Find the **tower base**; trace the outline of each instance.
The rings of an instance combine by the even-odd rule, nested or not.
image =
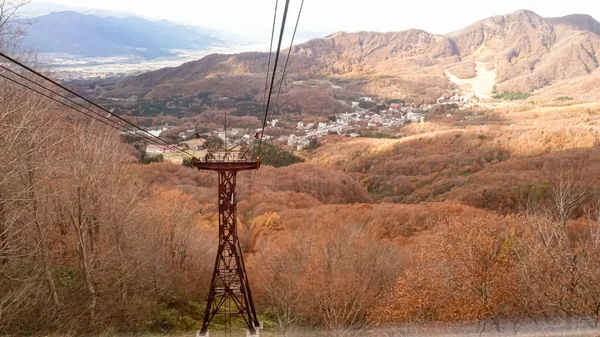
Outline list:
[[[208,337],[208,327],[211,321],[219,312],[239,314],[248,329],[247,336],[258,337],[257,329],[260,324],[257,317],[244,264],[242,251],[237,232],[237,215],[236,180],[237,172],[245,168],[237,168],[227,169],[229,164],[241,165],[242,164],[257,167],[257,163],[205,163],[205,165],[213,164],[213,168],[218,171],[219,241],[208,299],[202,326],[200,333],[205,331],[206,335],[198,335],[198,337]],[[227,167],[219,169],[223,164]],[[205,169],[203,166],[198,168]]]

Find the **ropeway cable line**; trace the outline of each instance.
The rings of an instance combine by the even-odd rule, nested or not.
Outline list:
[[[274,85],[277,68],[278,63],[280,54],[282,41],[286,23],[290,0],[286,0],[280,32],[276,54],[275,56],[274,67],[271,79],[270,88],[268,94],[267,101],[261,134],[259,142],[259,146],[257,154],[257,157],[259,157],[261,152],[262,144],[264,136],[264,131],[266,127],[267,117]]]
[[[112,124],[107,122],[107,121],[115,123],[114,121],[107,118],[97,113],[90,115],[89,113],[80,110],[58,99],[20,82],[1,73],[0,74],[0,78],[3,78],[11,82],[24,88],[40,95],[53,101],[77,112],[81,113],[86,116],[91,118],[107,126],[128,134],[128,135],[143,141],[146,141],[155,145],[164,146],[164,145],[158,143],[153,139],[149,138],[145,135],[140,135],[136,133],[132,134],[130,129],[125,128],[119,124]],[[61,98],[69,100],[68,98],[59,95]]]
[[[120,131],[124,131],[124,130],[116,127],[112,124],[110,124],[99,118],[88,114],[85,112],[80,111],[69,105],[55,98],[43,93],[42,92],[28,86],[1,73],[0,72],[0,77],[5,79],[24,88],[34,92],[38,94],[54,101],[55,102],[65,106],[65,107],[70,108],[87,116],[91,118],[112,128],[116,128]]]
[[[277,66],[281,50],[281,47],[289,5],[290,0],[286,0],[280,32],[278,44],[275,59],[273,71],[271,78],[270,88],[268,94],[267,101],[259,143],[257,154],[257,158],[259,158],[261,152],[269,109],[274,86],[277,69]],[[286,60],[284,65],[274,106],[277,107],[278,102],[289,61],[292,48],[301,16],[304,4],[304,0],[302,0],[298,14]],[[267,71],[267,81],[270,74],[269,70],[271,55],[271,50],[270,48],[269,57],[269,61]],[[272,31],[271,46],[272,48],[273,37],[273,33]],[[263,102],[263,108],[264,106],[264,100]],[[277,3],[276,8],[277,10]]]
[[[281,79],[279,83],[279,86],[273,110],[275,111],[278,105],[278,102],[282,87],[283,82],[285,78],[286,72],[290,58],[291,53],[294,41],[296,35],[299,22],[304,4],[304,0],[302,0],[301,3],[298,15],[293,33],[287,55],[283,70]]]
[[[145,134],[138,134],[132,129],[126,127],[116,121],[73,100],[41,84],[36,82],[13,70],[7,67],[0,65],[0,68],[16,76],[61,98],[87,111],[94,115],[90,115],[84,111],[82,111],[75,109],[70,105],[51,96],[43,93],[20,82],[1,74],[0,77],[4,78],[14,83],[65,106],[83,114],[99,122],[123,132],[140,140],[146,141],[155,145],[164,146],[157,142],[154,138],[150,138]]]
[[[172,146],[172,144],[161,138],[152,134],[146,130],[135,124],[130,122],[66,87],[11,57],[0,51],[0,56],[14,64],[28,71],[38,77],[71,94],[107,114],[105,117],[101,114],[86,107],[63,95],[4,66],[0,65],[1,68],[60,97],[100,117],[99,119],[51,96],[28,86],[10,77],[0,74],[0,77],[4,78],[14,83],[63,105],[94,119],[106,125],[110,126],[137,138],[147,141],[155,145],[164,146]],[[142,132],[143,138],[137,135],[138,133],[131,134],[132,130],[121,124],[107,117],[112,116],[137,130]],[[178,149],[176,150],[193,158],[196,157],[185,150]]]
[[[2,65],[0,65],[0,69],[3,69],[8,72],[20,78],[25,80],[30,83],[39,87],[77,106],[82,108],[87,111],[111,122],[110,126],[123,127],[123,131],[127,130],[130,131],[130,130],[115,121],[108,118],[102,115],[97,112],[90,109],[69,98],[64,96],[59,93],[36,82],[9,68]],[[21,84],[21,83],[5,76],[1,76],[6,79],[12,82],[37,93],[55,101],[56,103],[56,99],[31,88],[29,86]],[[107,122],[103,120],[98,120],[96,117],[87,115],[103,123]],[[60,101],[57,103],[65,103]],[[66,105],[70,108],[72,106]]]
[[[139,126],[106,109],[94,102],[82,96],[70,89],[2,52],[0,52],[0,56],[14,64],[28,71],[32,74],[44,80],[91,105],[93,107],[107,114],[105,116],[100,113],[81,104],[72,99],[25,76],[0,64],[0,68],[48,92],[46,93],[31,87],[15,79],[0,73],[0,77],[3,78],[73,110],[83,114],[101,123],[125,133],[138,139],[160,146],[172,146],[172,144],[161,138],[152,134]],[[275,85],[275,78],[277,73],[277,69],[289,6],[290,0],[286,0],[283,15],[272,74],[270,69],[275,27],[277,15],[278,0],[276,1],[271,35],[271,39],[265,84],[265,91],[263,91],[263,107],[265,111],[257,155],[260,156],[269,109],[271,106],[271,99]],[[275,101],[274,107],[277,107],[279,98],[286,72],[289,63],[291,51],[296,34],[304,3],[304,0],[302,0],[299,11],[287,56],[283,69]],[[194,158],[195,156],[184,150],[177,148],[177,152],[180,152]],[[62,99],[86,111],[80,110],[60,100]],[[133,128],[132,130],[120,122],[124,123]],[[116,118],[119,122],[115,120],[107,117],[110,116]],[[270,87],[269,84],[269,75],[271,75]],[[266,90],[269,86],[268,95],[266,95]],[[58,98],[54,97],[47,93],[58,96]],[[138,130],[142,132],[141,134],[133,130]],[[265,105],[265,96],[267,96],[266,101],[266,108]]]
[[[273,21],[272,28],[270,43],[269,53],[268,57],[267,70],[265,78],[265,85],[263,91],[263,98],[261,111],[265,110],[265,104],[268,86],[268,81],[270,72],[271,62],[272,51],[274,35],[276,23],[278,4],[278,0],[276,0],[275,5]]]
[[[2,52],[0,52],[0,56],[43,79],[62,89],[71,94],[81,99],[95,107],[124,122],[135,128],[140,130],[162,142],[169,146],[170,144],[164,140],[158,137],[153,135],[147,131],[140,127],[128,121],[106,109],[92,101],[82,96],[70,89],[62,85],[48,77],[44,75]]]

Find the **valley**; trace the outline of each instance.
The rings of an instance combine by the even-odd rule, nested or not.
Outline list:
[[[26,19],[27,33],[19,37],[20,48],[26,51],[33,51],[37,53],[39,66],[52,69],[57,77],[65,80],[130,76],[167,67],[175,67],[187,62],[198,59],[213,53],[237,53],[254,50],[265,50],[264,42],[252,40],[246,40],[227,32],[219,32],[201,27],[184,25],[162,20],[151,20],[130,15],[119,17],[105,15],[84,14],[74,11],[64,10]]]
[[[239,243],[264,336],[462,336],[537,335],[594,336],[600,330],[600,87],[600,23],[587,14],[545,18],[527,9],[478,21],[458,31],[443,35],[415,29],[398,32],[339,32],[292,46],[285,78],[275,84],[261,144],[250,147],[251,157],[260,155],[260,169],[237,174],[235,193],[219,184],[217,173],[197,170],[190,155],[207,160],[212,148],[249,141],[263,132],[265,78],[272,59],[254,45],[210,45],[200,50],[156,48],[157,55],[127,55],[104,55],[50,54],[51,61],[43,61],[67,86],[105,107],[98,121],[18,85],[17,75],[0,80],[0,210],[0,335],[189,335],[201,327],[215,259],[220,207],[235,200]],[[222,315],[211,321],[210,335],[243,335],[247,326],[239,317]],[[144,128],[166,143],[159,145],[141,137],[144,131],[110,126],[117,116]]]
[[[238,46],[232,45],[220,47],[211,47],[204,50],[168,50],[171,56],[158,57],[150,60],[134,55],[124,55],[112,57],[83,57],[78,55],[59,53],[40,53],[39,56],[41,66],[51,69],[57,78],[68,81],[73,80],[84,80],[96,78],[115,78],[138,75],[147,72],[169,67],[176,67],[188,62],[201,58],[213,53],[238,53],[253,50],[260,50],[265,48],[263,44],[254,45],[242,45]]]
[[[279,108],[283,114],[300,111],[305,115],[331,115],[348,110],[341,101],[355,102],[362,96],[372,97],[376,103],[398,101],[420,108],[444,102],[468,103],[472,107],[489,105],[496,96],[504,101],[548,102],[560,97],[571,97],[576,102],[586,102],[599,99],[591,81],[598,73],[593,65],[596,50],[600,50],[600,37],[595,31],[584,28],[591,18],[584,16],[571,16],[563,18],[543,18],[531,11],[521,11],[507,15],[490,18],[474,24],[460,31],[443,36],[416,30],[390,33],[361,32],[357,33],[336,33],[322,39],[315,39],[292,47],[288,75],[283,84]],[[262,80],[268,61],[267,53],[246,52],[237,54],[211,54],[199,60],[189,62],[178,67],[162,69],[123,79],[94,90],[96,96],[126,99],[133,98],[141,104],[181,97],[192,97],[209,93],[215,98],[244,97],[245,106],[261,100]],[[575,79],[577,83],[590,83],[575,94],[566,84]],[[258,111],[238,113],[256,115]],[[540,24],[545,29],[534,29]]]

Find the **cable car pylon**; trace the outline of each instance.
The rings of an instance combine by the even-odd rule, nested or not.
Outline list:
[[[258,134],[253,138],[230,147],[209,148],[207,154],[201,159],[191,158],[192,165],[200,170],[216,171],[218,175],[219,240],[210,289],[201,330],[197,332],[198,337],[209,337],[208,328],[211,321],[218,313],[225,313],[225,315],[236,314],[242,317],[247,326],[247,336],[258,336],[261,325],[257,317],[245,267],[237,229],[237,196],[236,192],[237,172],[247,170],[257,170],[260,166],[260,159],[252,160],[252,150]],[[234,310],[228,312],[229,307]]]

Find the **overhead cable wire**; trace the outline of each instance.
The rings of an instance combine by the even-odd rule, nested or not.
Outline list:
[[[98,121],[105,123],[107,121],[114,124],[116,126],[110,125],[122,132],[124,132],[130,135],[132,132],[137,134],[134,130],[130,129],[114,120],[75,101],[33,80],[26,77],[11,69],[4,66],[0,65],[0,68],[5,70],[29,82],[30,83],[42,88],[47,91],[97,116],[98,116],[102,119]],[[146,134],[142,134],[143,138],[138,136],[137,139],[144,140],[155,145],[164,146],[152,138],[149,138]],[[56,101],[54,98],[43,95],[46,97]],[[99,120],[91,116],[85,114],[87,116]],[[31,90],[33,89],[26,86],[26,88]],[[84,112],[74,109],[77,111],[82,113]],[[36,91],[35,91],[37,94],[42,94]]]
[[[82,114],[95,120],[98,122],[122,132],[124,132],[128,135],[143,141],[146,141],[153,144],[153,145],[164,146],[164,145],[157,143],[154,139],[150,138],[143,134],[141,136],[137,133],[133,134],[129,133],[133,130],[128,129],[123,126],[119,124],[111,124],[105,121],[110,120],[106,118],[98,118],[98,114],[94,115],[81,110],[77,109],[70,105],[58,99],[40,91],[5,75],[0,72],[0,78],[3,78],[13,83],[38,94],[53,101]],[[60,98],[69,99],[64,97],[59,95]]]
[[[136,129],[140,130],[149,136],[171,147],[170,143],[140,127],[115,114],[92,101],[82,96],[70,89],[33,69],[0,51],[0,56],[13,63],[41,78],[64,90],[69,93],[81,99],[95,107],[122,121]],[[194,158],[196,157],[184,150],[178,150]]]
[[[278,5],[278,0],[275,1],[275,7],[272,28],[268,58],[267,69],[265,79],[265,85],[263,91],[263,99],[262,103],[261,112],[265,110],[265,114],[267,113],[265,109],[265,104],[267,92],[269,75],[270,73],[270,67],[271,63],[272,51],[276,21]],[[256,176],[256,171],[253,178],[250,181],[250,191],[252,188],[253,183]],[[263,131],[264,129],[264,123],[263,125]],[[266,115],[265,118],[266,120]]]
[[[165,141],[151,134],[142,128],[128,121],[104,108],[100,106],[94,102],[82,96],[70,89],[66,87],[46,76],[33,69],[13,58],[9,56],[2,52],[0,52],[0,56],[4,58],[39,77],[51,83],[73,95],[80,98],[86,102],[99,109],[111,115],[135,128],[147,133],[165,143]]]
[[[76,109],[68,104],[53,97],[26,85],[1,73],[0,72],[0,77],[5,79],[24,88],[34,92],[51,100],[55,102],[77,111],[93,119],[110,127],[115,128],[115,126],[106,122],[105,121],[87,113]],[[117,128],[118,130],[123,131],[122,129]]]
[[[286,70],[287,69],[290,58],[292,48],[296,34],[299,22],[301,16],[304,3],[304,0],[302,0],[301,3],[298,15],[293,33],[289,49],[288,50],[286,61],[284,65],[284,66],[281,79],[279,85],[278,91],[276,97],[274,106],[273,111],[276,111],[277,105],[278,107],[278,102],[282,87],[283,82],[285,78]]]
[[[276,21],[278,5],[278,0],[276,0],[273,20],[271,36],[269,54],[267,68],[267,70],[265,78],[265,84],[263,92],[263,98],[261,111],[265,110],[265,104],[267,92],[271,61],[272,51]]]
[[[0,68],[5,70],[41,88],[70,102],[90,112],[119,126],[124,128],[126,130],[130,130],[115,121],[108,118],[104,116],[96,111],[92,110],[69,98],[64,96],[61,94],[30,79],[7,67],[0,65]]]
[[[141,134],[137,133],[131,134],[132,130],[110,119],[105,117],[98,113],[86,107],[43,86],[13,71],[2,66],[0,68],[4,69],[22,78],[51,92],[59,97],[90,111],[92,114],[75,108],[72,106],[60,100],[16,80],[0,73],[0,77],[44,97],[82,114],[95,120],[98,122],[115,129],[121,132],[138,139],[138,140],[145,141],[154,145],[164,146],[152,138],[148,138],[145,134]]]
[[[286,23],[290,0],[286,0],[280,32],[277,50],[274,63],[274,69],[272,74],[270,87],[265,112],[259,145],[258,152],[258,156],[260,156],[261,148],[264,135],[264,131],[266,127],[266,123],[273,89],[274,85],[276,72],[280,54],[282,41],[285,28],[285,23]]]
[[[47,91],[91,113],[96,116],[90,115],[86,112],[75,109],[71,106],[55,98],[50,96],[12,79],[2,75],[2,77],[12,82],[36,93],[83,114],[88,117],[92,118],[99,122],[109,126],[130,135],[134,130],[130,129],[119,123],[67,97],[30,79],[7,67],[0,65],[0,68],[5,70]],[[141,135],[144,137],[134,136],[140,140],[144,140],[155,145],[164,146],[152,138],[148,138],[148,136],[144,134]]]

